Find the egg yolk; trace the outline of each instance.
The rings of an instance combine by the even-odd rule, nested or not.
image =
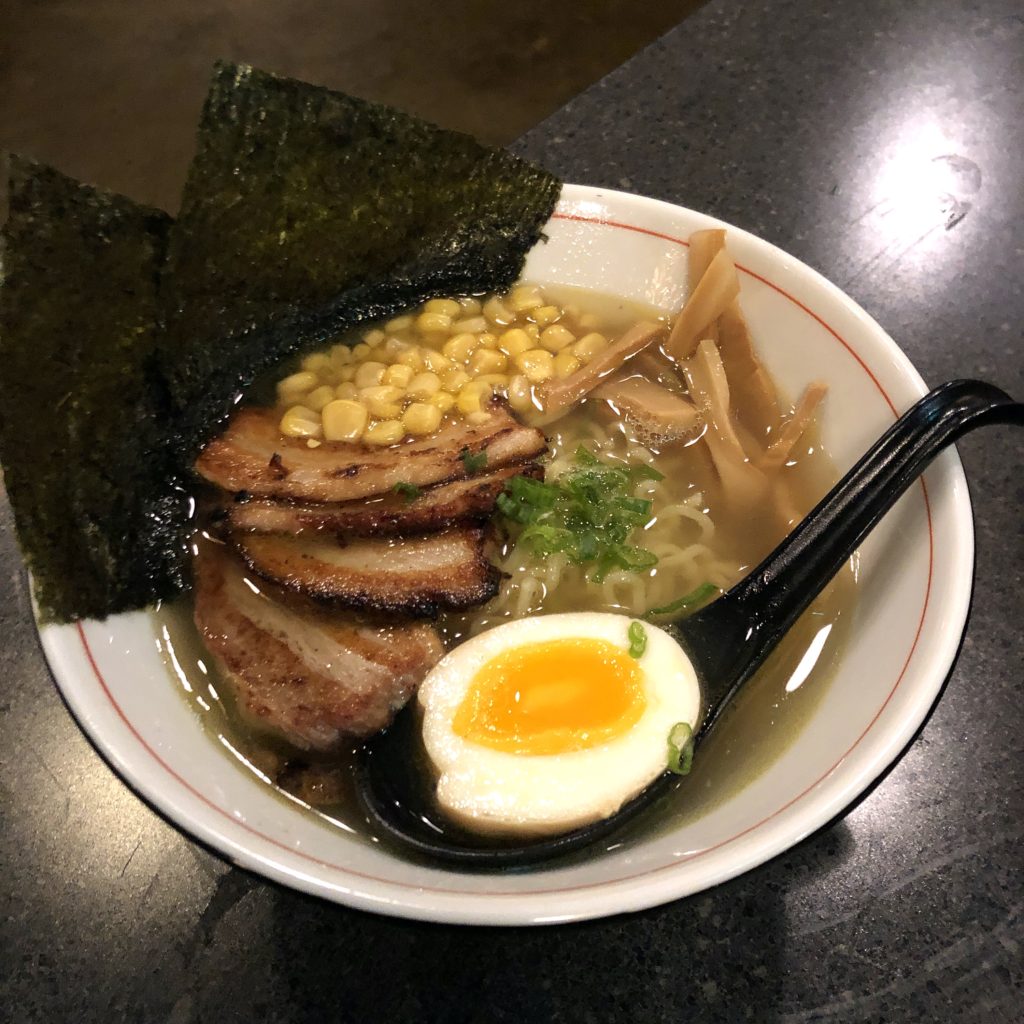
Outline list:
[[[452,721],[454,733],[469,741],[501,751],[526,755],[564,754],[597,746],[629,730],[641,717],[647,704],[640,665],[622,649],[606,641],[578,638],[554,640],[507,650],[483,665],[474,677]]]

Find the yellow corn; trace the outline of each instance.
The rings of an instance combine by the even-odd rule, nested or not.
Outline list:
[[[452,329],[453,333],[478,333],[486,331],[488,327],[488,322],[486,318],[482,316],[473,316],[458,320],[452,324]]]
[[[343,343],[332,346],[330,354],[332,360],[337,367],[343,366],[352,362],[353,358],[351,346]]]
[[[471,424],[477,425],[485,422],[490,418],[491,414],[486,411],[480,411],[476,412],[472,412],[466,415],[467,421]]]
[[[338,399],[355,400],[358,395],[358,389],[352,381],[340,383],[335,389],[335,397]]]
[[[292,401],[316,387],[320,383],[316,373],[302,371],[286,377],[277,384],[277,392],[279,400],[286,402]]]
[[[385,342],[387,336],[383,330],[375,329],[366,333],[363,337],[362,341],[373,349]]]
[[[435,405],[443,414],[452,409],[455,403],[455,397],[451,393],[442,390],[435,393],[428,399],[429,403]]]
[[[508,386],[508,400],[513,409],[521,412],[532,408],[532,389],[530,383],[524,375],[515,375],[510,378]]]
[[[423,369],[424,363],[424,352],[427,351],[419,346],[409,346],[398,354],[393,363],[410,367],[414,372],[418,372]]]
[[[554,323],[560,319],[562,314],[561,310],[557,306],[551,305],[545,305],[535,309],[530,314],[533,321],[542,329]]]
[[[385,364],[374,361],[366,361],[361,363],[356,370],[353,380],[358,389],[379,385],[383,379],[384,374],[387,368]]]
[[[369,346],[364,343],[359,343],[353,347],[352,351],[354,360],[360,362],[368,358],[373,350]]]
[[[560,379],[567,377],[576,372],[582,365],[575,355],[569,351],[561,351],[554,358],[554,368],[555,376]]]
[[[485,374],[496,374],[505,371],[508,365],[508,360],[506,354],[500,351],[479,348],[473,353],[469,360],[468,370],[474,376]]]
[[[451,319],[462,315],[463,311],[459,302],[452,299],[438,298],[427,301],[423,308],[424,313],[431,314],[436,313],[444,315]]]
[[[471,378],[464,370],[458,369],[454,369],[445,372],[441,376],[441,385],[442,389],[454,394],[459,392],[464,386],[470,382]]]
[[[465,363],[470,357],[479,344],[477,336],[469,333],[460,333],[443,344],[442,353],[448,358],[459,363]]]
[[[379,358],[387,359],[390,362],[394,362],[402,352],[409,350],[412,346],[407,342],[395,337],[389,337],[383,344],[380,351],[374,354]]]
[[[514,321],[515,317],[514,313],[510,311],[498,297],[492,297],[485,302],[483,306],[483,314],[489,321],[497,325],[506,326],[510,324]]]
[[[315,412],[322,410],[325,405],[334,400],[335,396],[335,389],[328,385],[322,385],[309,393],[303,401],[304,405]]]
[[[307,407],[298,405],[287,410],[282,417],[280,424],[281,433],[288,437],[311,438],[319,438],[323,434],[320,415]]]
[[[571,346],[571,350],[581,362],[585,363],[608,346],[608,342],[604,335],[595,332],[587,334]]]
[[[500,335],[498,340],[499,348],[509,356],[513,357],[536,347],[534,340],[522,328],[513,328]]]
[[[333,372],[334,367],[329,356],[323,353],[316,353],[305,357],[302,361],[302,370],[319,375]]]
[[[401,402],[405,392],[401,389],[390,385],[380,385],[362,388],[359,392],[359,399],[366,407],[372,416],[382,420],[395,419],[401,415]]]
[[[471,296],[460,297],[459,301],[463,316],[474,316],[480,313],[481,309],[481,303],[478,298]]]
[[[478,335],[479,347],[486,349],[499,349],[499,339],[495,334],[486,331]]]
[[[442,418],[442,410],[437,406],[429,402],[414,402],[407,407],[402,416],[402,425],[407,432],[414,436],[426,436],[437,430]]]
[[[448,334],[452,329],[452,317],[448,314],[436,312],[425,312],[416,317],[415,326],[419,331],[426,334],[433,333]]]
[[[490,385],[479,381],[473,381],[463,386],[456,398],[456,408],[465,415],[476,412],[482,412],[486,404],[492,396],[492,390]]]
[[[369,418],[368,410],[361,402],[340,398],[325,406],[321,413],[324,437],[329,441],[345,441],[350,442],[359,440],[365,431]]]
[[[534,342],[535,344],[539,341],[540,335],[540,329],[537,324],[528,322],[523,327],[523,329]]]
[[[341,383],[354,381],[354,380],[358,367],[355,363],[351,363],[339,369],[338,376]]]
[[[395,318],[387,322],[384,329],[389,334],[395,334],[399,332],[407,330],[412,327],[414,320],[411,315],[404,315]]]
[[[548,352],[558,353],[576,341],[575,335],[561,324],[554,324],[545,328],[540,334],[540,343]]]
[[[395,444],[403,439],[405,435],[405,428],[398,419],[386,419],[378,422],[369,427],[365,432],[362,439],[364,443],[382,446]]]
[[[495,373],[481,375],[475,379],[479,382],[489,384],[495,392],[505,392],[508,386],[509,378],[507,374],[503,373]]]
[[[516,313],[521,313],[544,306],[544,301],[538,289],[533,286],[520,286],[513,289],[506,300],[507,307]]]
[[[442,352],[427,348],[422,348],[422,352],[424,365],[427,370],[436,374],[455,368],[455,363],[442,353]]]
[[[513,361],[517,369],[533,384],[540,383],[554,376],[554,356],[549,352],[542,349],[534,349],[534,350],[522,353],[514,357]]]
[[[406,387],[407,393],[413,400],[421,401],[429,398],[441,389],[441,380],[435,372],[426,371],[415,375],[408,383]]]
[[[600,319],[596,314],[590,313],[580,314],[577,320],[580,328],[586,332],[595,331],[600,324]]]
[[[415,370],[410,366],[401,363],[397,363],[387,368],[383,376],[382,383],[386,385],[392,385],[401,388],[407,388],[410,382],[415,375]]]

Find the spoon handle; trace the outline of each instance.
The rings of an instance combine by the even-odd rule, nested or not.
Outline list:
[[[956,380],[935,388],[897,421],[790,534],[755,570],[709,607],[677,625],[700,677],[709,683],[704,697],[708,708],[700,732],[706,732],[740,685],[755,671],[783,635],[843,565],[875,525],[941,450],[969,431],[986,424],[1024,424],[1024,405],[990,384],[973,380]]]

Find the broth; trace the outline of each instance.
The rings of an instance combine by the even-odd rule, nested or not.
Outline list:
[[[498,623],[528,615],[566,611],[613,611],[637,617],[708,582],[724,590],[741,578],[780,542],[794,520],[810,511],[838,476],[812,425],[779,475],[777,504],[784,512],[738,507],[726,497],[704,444],[676,441],[653,451],[641,443],[633,431],[607,414],[606,403],[589,399],[546,428],[551,447],[549,479],[570,467],[573,453],[582,444],[605,460],[653,464],[665,479],[641,483],[638,495],[653,500],[653,519],[639,542],[659,556],[655,567],[643,573],[611,573],[602,584],[587,581],[585,570],[554,555],[541,566],[506,538],[496,562],[509,576],[497,597],[481,608],[440,617],[437,624],[447,648]],[[807,610],[698,751],[691,774],[680,781],[662,807],[633,828],[665,830],[700,817],[766,769],[787,748],[822,699],[851,625],[856,589],[853,567],[849,564]],[[160,610],[157,623],[167,640],[156,640],[177,673],[185,675],[190,687],[182,687],[205,726],[237,763],[283,795],[316,813],[324,824],[369,837],[369,827],[351,796],[348,767],[353,750],[322,756],[300,755],[307,768],[294,770],[296,754],[283,743],[254,730],[233,709],[229,687],[221,683],[191,621],[191,605],[186,600]],[[658,312],[619,298],[554,286],[544,290],[583,329],[597,321],[608,334],[616,334],[639,319],[661,316]],[[650,359],[644,371],[668,387],[682,388],[666,359],[663,374]]]

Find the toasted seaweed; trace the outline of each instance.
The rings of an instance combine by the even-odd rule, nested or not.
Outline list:
[[[211,435],[252,381],[293,353],[319,345],[361,322],[389,315],[433,295],[505,288],[513,282],[556,202],[560,184],[552,175],[501,150],[484,147],[469,136],[445,130],[393,109],[241,65],[218,64],[202,116],[196,156],[190,168],[179,217],[170,234],[168,267],[162,294],[167,325],[162,360],[185,451],[193,453]]]
[[[20,542],[34,576],[36,599],[45,618],[66,621],[145,606],[182,587],[181,535],[188,508],[170,460],[165,421],[155,403],[150,364],[154,353],[158,270],[163,262],[170,217],[124,197],[91,189],[49,168],[13,156],[10,171],[10,213],[2,234],[2,283],[0,299],[0,455]]]

